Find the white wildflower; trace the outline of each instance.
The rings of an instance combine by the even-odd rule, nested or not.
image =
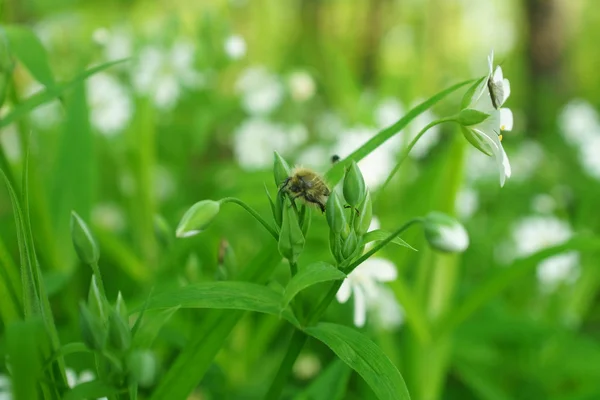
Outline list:
[[[378,258],[370,258],[353,270],[344,281],[336,295],[337,300],[341,303],[347,302],[351,295],[354,297],[354,324],[358,327],[364,326],[366,321],[367,310],[379,307],[381,307],[382,297],[380,293],[381,289],[380,283],[394,281],[397,277],[397,273],[395,265],[386,259]],[[387,305],[386,310],[396,312]]]
[[[288,84],[291,95],[293,100],[297,102],[303,102],[311,98],[315,94],[316,90],[316,85],[312,76],[306,71],[299,70],[291,73],[288,79]]]
[[[378,106],[375,111],[375,122],[378,128],[381,129],[387,128],[395,123],[402,117],[404,113],[404,109],[401,103],[397,99],[393,98],[386,98]]]
[[[542,193],[534,196],[531,202],[531,206],[532,210],[539,214],[550,214],[554,212],[557,206],[556,201],[552,196],[548,194]]]
[[[252,67],[247,69],[237,81],[236,86],[242,97],[242,105],[245,111],[251,114],[259,114],[261,115],[269,113],[279,106],[283,99],[284,89],[282,84],[277,76],[272,74],[262,67]]]
[[[114,77],[106,73],[101,72],[94,75],[87,80],[87,98],[90,109],[90,121],[93,127],[106,136],[113,136],[123,131],[127,126],[131,119],[133,112],[133,103],[128,92],[122,84]]]
[[[560,244],[571,238],[572,232],[568,223],[551,216],[532,216],[523,219],[516,224],[513,230],[513,237],[516,247],[516,255],[520,257],[528,256],[545,248]],[[572,282],[576,280],[579,275],[579,256],[577,252],[569,252],[547,258],[537,266],[537,276],[540,283],[544,289],[552,289],[561,282]]]
[[[32,124],[39,129],[51,129],[57,126],[63,120],[63,112],[61,104],[58,100],[54,99],[49,102],[34,108],[29,114]],[[32,81],[28,87],[24,91],[24,97],[27,98],[39,93],[46,89],[39,82]]]
[[[158,47],[148,46],[142,49],[138,57],[138,61],[132,72],[134,86],[138,92],[151,97],[157,108],[164,110],[170,110],[175,106],[181,95],[184,88],[193,89],[200,87],[203,83],[203,76],[194,69],[195,46],[186,40],[179,40],[169,49],[162,49]]]
[[[297,359],[293,366],[293,373],[296,378],[303,380],[308,380],[314,377],[320,372],[322,367],[320,359],[314,354],[310,353],[302,353]]]
[[[231,59],[236,60],[240,59],[244,57],[246,53],[246,43],[243,37],[239,35],[231,35],[226,39],[224,47],[226,53]]]
[[[595,137],[600,136],[600,119],[596,110],[592,105],[585,101],[580,99],[575,99],[567,103],[561,112],[558,121],[560,129],[566,141],[572,145],[579,147],[587,145]]]

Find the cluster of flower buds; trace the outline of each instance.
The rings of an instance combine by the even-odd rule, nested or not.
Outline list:
[[[342,203],[339,196],[335,191],[331,193],[326,206],[326,215],[330,230],[330,249],[337,262],[342,266],[362,254],[364,247],[363,237],[367,233],[372,217],[372,202],[370,192],[366,186],[361,172],[356,163],[352,162],[346,171],[343,183],[343,197],[346,204]]]
[[[80,302],[80,328],[83,341],[95,354],[99,368],[98,377],[110,384],[125,385],[133,380],[144,387],[153,383],[157,371],[156,362],[152,353],[145,349],[135,349],[132,331],[129,324],[129,314],[123,297],[119,291],[115,306],[110,305],[102,286],[97,265],[100,254],[96,241],[87,225],[74,211],[71,220],[71,234],[76,253],[81,261],[92,266],[94,273],[91,279],[87,302]]]

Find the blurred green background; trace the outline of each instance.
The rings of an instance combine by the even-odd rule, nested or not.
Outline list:
[[[515,261],[580,234],[597,234],[600,228],[600,84],[598,44],[600,13],[594,0],[436,0],[152,1],[2,0],[1,23],[31,27],[45,47],[53,75],[58,81],[72,79],[79,71],[105,62],[130,57],[0,130],[3,169],[19,183],[24,163],[24,144],[30,140],[30,207],[35,242],[62,341],[79,341],[78,301],[86,297],[91,271],[77,262],[70,238],[69,215],[74,209],[92,226],[101,247],[101,267],[110,300],[120,291],[130,304],[140,304],[150,291],[221,278],[224,248],[234,252],[239,269],[272,240],[243,210],[227,205],[209,230],[191,239],[174,239],[175,227],[186,209],[198,200],[238,196],[266,216],[271,212],[263,191],[275,192],[271,170],[274,149],[291,162],[325,172],[334,153],[345,157],[416,104],[455,83],[487,74],[486,58],[492,49],[513,89],[506,105],[514,112],[515,126],[502,140],[514,171],[504,188],[500,188],[494,161],[468,146],[456,127],[444,124],[427,133],[385,191],[377,191],[393,167],[401,148],[429,121],[458,112],[461,94],[452,95],[418,118],[409,127],[358,164],[375,197],[374,212],[382,227],[391,231],[410,218],[436,209],[456,214],[470,232],[471,246],[461,257],[439,255],[428,249],[420,231],[414,229],[403,237],[420,252],[387,247],[381,256],[393,262],[434,334],[450,319],[450,333],[423,345],[413,324],[395,309],[371,306],[364,329],[400,369],[414,399],[600,399],[600,265],[597,253],[568,251],[525,268]],[[191,399],[243,399],[260,397],[275,372],[287,344],[285,322],[269,316],[247,315],[236,327]],[[154,349],[162,372],[168,368],[204,314],[182,310],[163,328]],[[297,363],[285,398],[300,394],[334,359],[324,345],[310,341]],[[8,192],[0,188],[0,267],[8,270],[19,258],[14,220]],[[8,79],[1,117],[43,86],[18,61]],[[326,219],[316,211],[302,262],[330,259]],[[348,385],[341,398],[362,399],[374,396],[361,379],[349,370],[339,374]],[[326,319],[352,325],[351,303],[332,305]],[[66,363],[77,372],[94,368],[91,357],[70,357]],[[2,328],[15,317],[1,299]],[[282,265],[273,280],[285,282],[286,266]],[[393,291],[400,300],[396,283],[381,287]],[[3,62],[13,59],[4,43]],[[2,334],[0,352],[7,351]],[[7,371],[0,358],[0,374]]]

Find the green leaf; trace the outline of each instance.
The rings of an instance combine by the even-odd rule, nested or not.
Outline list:
[[[436,94],[427,100],[413,108],[403,117],[393,125],[381,131],[346,158],[333,165],[325,175],[325,179],[333,187],[340,181],[344,174],[344,169],[353,161],[357,162],[363,159],[377,148],[404,128],[419,115],[428,109],[448,95],[466,85],[473,82],[473,80],[469,80],[454,85]]]
[[[87,70],[79,74],[72,80],[65,83],[60,83],[51,88],[47,88],[31,96],[21,103],[4,117],[0,121],[0,128],[4,127],[24,116],[32,110],[39,106],[49,102],[62,94],[69,89],[93,75],[110,67],[123,62],[128,59],[123,59],[102,64]]]
[[[7,250],[2,238],[0,236],[0,298],[5,300],[0,302],[0,313],[5,326],[12,321],[22,318],[22,305],[21,294],[22,296],[21,283],[19,277],[19,271],[11,255]]]
[[[340,360],[336,359],[322,372],[318,374],[316,378],[302,393],[295,397],[295,400],[340,400],[344,398],[347,388],[348,381],[350,377],[352,370]]]
[[[80,353],[86,353],[92,351],[87,347],[85,343],[81,342],[72,342],[74,343],[69,343],[63,346],[48,359],[45,363],[45,369],[50,364],[58,359],[71,354]]]
[[[545,259],[561,253],[574,250],[583,252],[587,251],[592,252],[596,252],[600,251],[600,237],[594,236],[585,236],[577,236],[562,244],[544,249],[525,258],[518,259],[509,266],[500,270],[485,282],[477,287],[460,306],[454,307],[452,312],[446,316],[435,331],[437,337],[442,337],[452,331],[488,302],[504,290],[526,275],[532,273],[539,263]]]
[[[11,367],[12,384],[12,388],[15,399],[38,399],[38,383],[41,376],[41,367],[38,338],[43,334],[43,327],[40,320],[31,320],[29,321],[17,321],[9,325],[6,330],[7,349]]]
[[[62,400],[79,400],[94,399],[111,396],[116,394],[120,391],[116,388],[108,385],[98,380],[82,383],[76,386],[66,393]]]
[[[477,80],[465,93],[461,101],[461,110],[467,108],[471,103],[473,97],[476,91],[483,82],[485,80],[489,77],[486,75]]]
[[[389,237],[391,233],[383,230],[375,230],[368,232],[364,235],[363,240],[365,244],[371,242],[376,241],[380,241],[384,240]],[[401,246],[406,247],[412,250],[417,251],[417,250],[402,239],[397,236],[391,240],[391,243]]]
[[[159,400],[184,399],[189,395],[202,379],[215,357],[240,318],[245,314],[241,311],[221,310],[211,310],[203,320],[196,330],[192,331],[192,338],[163,377],[152,394],[151,400]],[[254,258],[241,272],[240,279],[263,283],[270,277],[276,266],[280,264],[281,258],[277,250],[272,247],[267,247]]]
[[[345,279],[346,275],[341,271],[332,265],[324,262],[317,262],[300,269],[296,275],[292,278],[286,287],[281,305],[282,310],[286,308],[291,300],[301,291],[315,284],[328,281]]]
[[[147,311],[144,315],[144,317],[141,321],[134,339],[134,346],[138,348],[150,348],[158,335],[162,327],[169,321],[172,316],[180,307],[179,306],[161,310]]]
[[[36,80],[49,88],[54,86],[55,82],[48,60],[46,51],[42,44],[33,31],[25,27],[13,25],[11,26],[5,26],[4,30],[10,43],[11,50]]]
[[[168,291],[155,295],[149,300],[148,309],[170,308],[175,307],[190,308],[234,309],[259,312],[279,316],[282,297],[279,293],[265,286],[253,283],[233,281],[221,281],[219,282],[204,282]],[[300,325],[289,309],[285,309],[281,315],[296,326]]]
[[[361,375],[380,400],[396,400],[411,399],[405,383],[399,371],[378,346],[360,332],[342,325],[330,323],[319,323],[318,325],[304,329],[307,333],[326,344],[344,362]]]

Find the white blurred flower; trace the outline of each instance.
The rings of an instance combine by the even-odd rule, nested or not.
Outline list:
[[[306,140],[307,133],[305,128],[299,124],[291,127],[286,127],[280,124],[276,124],[261,118],[250,118],[242,123],[234,133],[234,139],[233,148],[236,159],[242,168],[250,170],[263,169],[272,166],[273,158],[273,151],[277,151],[281,154],[286,154],[295,149]]]
[[[90,109],[90,121],[93,127],[106,136],[113,136],[119,133],[125,129],[131,119],[133,112],[133,103],[127,90],[120,83],[116,78],[106,73],[100,72],[89,78],[86,83],[87,89],[87,98]]]
[[[92,35],[92,39],[97,43],[103,47],[103,58],[107,61],[114,61],[126,58],[131,57],[133,53],[133,40],[131,30],[125,27],[117,27],[110,30],[103,27],[95,30]]]
[[[397,277],[397,271],[395,265],[386,259],[378,258],[370,258],[353,270],[344,281],[341,286],[336,295],[338,302],[343,303],[347,302],[352,294],[354,297],[354,324],[358,327],[364,326],[366,321],[367,310],[382,307],[382,302],[387,300],[381,294],[382,287],[379,283],[394,281]],[[387,303],[384,307],[388,312],[399,312],[393,310]],[[395,316],[388,316],[389,319]]]
[[[513,229],[512,235],[516,246],[516,255],[519,257],[527,256],[548,247],[554,246],[564,242],[571,238],[572,232],[568,223],[552,216],[531,216],[523,219],[517,223]],[[569,252],[547,258],[537,266],[537,276],[540,283],[544,289],[553,289],[558,284],[562,282],[572,282],[576,280],[579,275],[579,256],[577,252]]]
[[[283,98],[284,90],[283,86],[278,77],[272,74],[262,67],[252,67],[245,70],[236,83],[236,87],[242,97],[242,105],[245,111],[251,114],[268,114],[280,105]]]
[[[470,141],[478,143],[477,147],[484,149],[495,158],[500,178],[500,186],[504,185],[506,178],[511,177],[511,170],[508,158],[501,143],[502,132],[512,130],[513,124],[512,112],[507,108],[501,108],[510,94],[510,85],[508,80],[503,77],[502,69],[499,65],[494,69],[492,52],[488,58],[489,73],[487,77],[481,81],[474,92],[469,104],[468,108],[487,114],[488,116],[485,120],[479,123],[465,127],[466,131],[465,135],[470,134]]]
[[[372,189],[376,188],[384,182],[394,167],[396,162],[396,154],[399,147],[397,135],[380,146],[363,159],[357,163],[363,175],[366,184]],[[356,126],[345,131],[340,135],[338,143],[334,147],[334,154],[339,155],[342,159],[345,158],[373,137],[377,133],[375,129],[363,126]]]
[[[240,59],[244,57],[246,53],[246,43],[243,37],[239,35],[231,35],[226,39],[224,47],[226,53],[231,59],[236,60]]]
[[[388,287],[381,285],[378,290],[377,295],[377,301],[373,301],[372,305],[370,309],[375,324],[382,329],[388,331],[393,330],[404,324],[404,310],[398,302],[393,291]]]
[[[597,112],[592,105],[585,101],[580,99],[575,99],[567,103],[561,112],[558,121],[560,129],[567,142],[575,146],[584,146],[595,137],[600,136],[600,119]]]
[[[81,371],[79,375],[72,369],[67,367],[65,371],[67,379],[68,387],[72,388],[80,384],[92,381],[96,378],[95,374],[89,370],[85,370]],[[106,396],[98,399],[99,400],[107,400]]]
[[[288,79],[288,84],[291,95],[293,99],[297,102],[301,102],[305,101],[309,99],[315,94],[316,90],[316,85],[312,76],[306,71],[300,70],[291,73]]]
[[[521,182],[529,180],[537,171],[544,158],[544,151],[538,142],[531,140],[525,140],[520,144],[511,156],[511,160],[513,175],[512,179]]]
[[[316,131],[320,138],[327,139],[333,139],[338,138],[344,129],[344,125],[342,120],[339,115],[332,111],[325,111],[318,116],[315,123]]]
[[[378,106],[375,111],[375,122],[378,128],[381,129],[386,128],[397,122],[404,114],[404,109],[402,105],[399,101],[394,98],[386,98]]]
[[[534,212],[541,214],[550,214],[554,212],[557,206],[554,197],[548,194],[543,193],[535,196],[534,197],[531,202],[531,207]]]
[[[174,43],[170,50],[152,46],[147,46],[141,50],[132,72],[133,83],[136,90],[140,93],[151,97],[157,108],[164,110],[170,110],[175,106],[181,95],[183,88],[193,89],[201,86],[204,82],[203,76],[194,68],[195,47],[192,43],[182,39]]]
[[[11,383],[9,376],[2,374],[0,374],[0,400],[12,400]]]
[[[29,114],[32,124],[38,128],[43,129],[51,129],[58,125],[62,121],[63,115],[62,107],[59,101],[55,99],[49,102],[35,108]],[[24,97],[27,98],[37,94],[46,89],[39,82],[32,81],[28,87],[24,91]]]
[[[595,132],[595,136],[587,141],[579,150],[579,159],[581,164],[585,170],[587,174],[596,179],[600,180],[600,129]]]
[[[92,208],[91,218],[94,225],[99,226],[107,230],[116,232],[121,231],[125,228],[125,216],[123,210],[119,206],[114,203],[99,203]]]
[[[322,366],[319,358],[315,354],[309,353],[302,353],[297,359],[293,366],[293,373],[296,378],[303,380],[308,380],[312,378],[318,374],[321,370]]]
[[[478,192],[474,189],[470,187],[465,187],[458,192],[457,198],[455,204],[455,208],[456,212],[460,219],[464,220],[472,217],[472,216],[477,210],[479,206],[479,196]]]

